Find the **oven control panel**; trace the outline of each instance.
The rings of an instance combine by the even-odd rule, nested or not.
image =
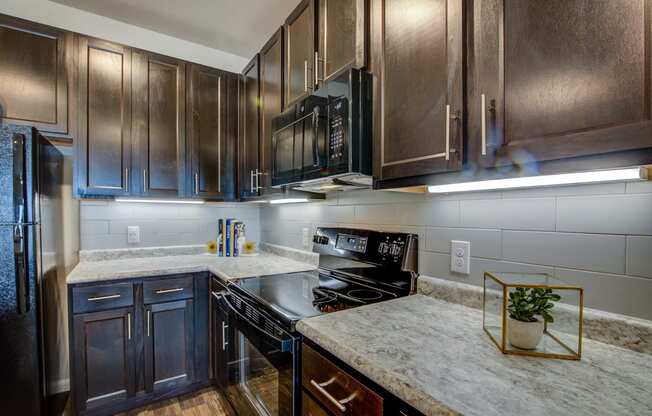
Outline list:
[[[365,237],[343,234],[337,234],[336,247],[338,249],[347,250],[359,253],[365,253],[368,239]]]
[[[404,236],[400,235],[386,235],[380,239],[377,249],[377,254],[383,263],[392,263],[397,264],[402,261],[406,240]]]
[[[346,135],[348,116],[348,102],[346,98],[337,98],[330,102],[329,109],[329,142],[328,146],[329,156],[329,162],[332,164],[342,161],[346,152]]]

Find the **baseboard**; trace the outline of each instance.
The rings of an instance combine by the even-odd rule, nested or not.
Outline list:
[[[54,395],[59,393],[66,392],[70,390],[70,378],[65,378],[67,379],[53,380],[48,382],[48,395]]]

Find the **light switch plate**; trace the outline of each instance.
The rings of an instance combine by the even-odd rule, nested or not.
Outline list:
[[[127,229],[127,239],[130,244],[140,243],[140,230],[139,226],[128,226]]]
[[[466,241],[451,240],[451,271],[454,272],[464,274],[470,274],[470,242]]]

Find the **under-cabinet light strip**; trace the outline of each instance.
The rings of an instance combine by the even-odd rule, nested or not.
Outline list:
[[[203,204],[206,202],[203,200],[180,200],[168,199],[170,200],[162,199],[145,199],[123,198],[115,198],[115,202],[139,203],[165,204]]]
[[[602,170],[586,172],[511,178],[479,181],[440,185],[427,186],[430,193],[451,193],[466,192],[486,190],[494,190],[551,186],[623,181],[638,180],[644,180],[648,179],[648,175],[647,168],[643,167],[609,170]]]
[[[287,198],[285,199],[270,200],[269,203],[271,204],[278,204],[299,203],[308,202],[310,201],[306,198]]]

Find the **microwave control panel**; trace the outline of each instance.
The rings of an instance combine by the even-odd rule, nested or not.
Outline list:
[[[329,106],[329,144],[328,148],[329,152],[329,160],[330,164],[335,164],[343,160],[346,150],[348,115],[348,100],[345,98],[337,98],[332,100]]]

